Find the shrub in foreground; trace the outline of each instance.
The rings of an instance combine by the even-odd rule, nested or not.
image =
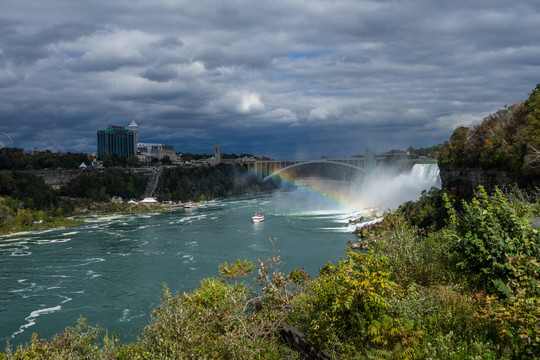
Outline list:
[[[501,191],[497,188],[492,195],[488,195],[482,186],[478,186],[477,196],[469,203],[462,201],[463,211],[459,214],[445,196],[446,206],[449,215],[448,224],[453,233],[447,234],[452,243],[451,250],[455,253],[456,266],[472,276],[479,287],[496,293],[501,296],[510,297],[513,290],[509,286],[512,275],[512,270],[508,263],[509,259],[518,256],[529,256],[533,259],[538,259],[540,252],[540,237],[537,230],[533,229],[527,219],[519,215],[515,209],[509,205]]]

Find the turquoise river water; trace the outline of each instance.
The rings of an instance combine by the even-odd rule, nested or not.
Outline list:
[[[81,314],[92,325],[98,324],[112,332],[118,332],[123,340],[135,339],[138,333],[149,321],[151,309],[159,305],[164,282],[173,291],[187,292],[197,287],[202,278],[217,275],[218,264],[246,258],[253,261],[273,255],[269,238],[278,238],[275,247],[279,249],[283,262],[283,272],[302,267],[313,275],[328,261],[337,262],[343,255],[348,240],[355,241],[347,221],[354,216],[351,211],[329,201],[315,201],[312,194],[299,190],[291,192],[277,192],[257,196],[232,198],[212,201],[199,208],[169,210],[164,212],[86,217],[87,224],[76,228],[35,232],[0,237],[0,325],[0,340],[16,344],[28,341],[34,331],[41,338],[48,338],[69,326],[73,326]],[[250,217],[257,212],[265,214],[265,222],[252,224]]]
[[[60,332],[67,326],[74,326],[80,316],[87,318],[89,324],[98,325],[112,332],[118,332],[122,341],[134,340],[142,328],[149,323],[151,310],[159,305],[164,282],[172,291],[189,292],[198,286],[202,278],[217,275],[218,264],[243,259],[255,260],[272,256],[272,244],[268,238],[278,238],[275,247],[280,250],[283,273],[302,267],[313,276],[329,261],[335,263],[344,256],[348,241],[357,241],[348,220],[371,214],[362,205],[344,201],[348,184],[311,179],[300,184],[295,191],[277,191],[269,194],[215,200],[197,208],[185,209],[181,208],[155,213],[121,214],[84,217],[86,224],[80,227],[0,236],[0,341],[15,345],[29,341],[33,332],[40,338],[49,338]],[[265,222],[252,223],[251,216],[259,212],[265,214]],[[372,197],[374,192],[364,189]]]

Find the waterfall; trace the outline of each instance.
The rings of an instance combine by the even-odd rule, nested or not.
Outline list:
[[[441,185],[440,172],[438,165],[435,163],[427,163],[425,164],[415,164],[411,170],[410,173],[411,178],[416,179],[428,185],[434,186],[440,189]]]
[[[409,172],[398,172],[394,169],[384,168],[380,168],[375,170],[365,177],[359,185],[359,200],[367,206],[384,210],[391,210],[395,209],[401,204],[407,201],[416,201],[421,195],[422,191],[431,189],[433,187],[441,188],[441,183],[438,165],[434,163],[426,164],[415,164]]]

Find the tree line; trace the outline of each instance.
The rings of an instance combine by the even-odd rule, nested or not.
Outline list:
[[[62,168],[67,169],[77,169],[82,162],[84,162],[88,165],[91,161],[88,155],[80,153],[71,153],[51,152],[51,150],[26,152],[20,148],[0,148],[0,170],[15,170],[19,171],[28,170],[37,170]]]
[[[102,172],[83,172],[59,190],[52,190],[37,176],[27,171],[16,171],[0,170],[0,233],[45,228],[52,224],[58,224],[58,219],[80,212],[87,211],[87,207],[95,207],[97,203],[109,203],[112,197],[120,197],[125,200],[133,199],[138,200],[142,199],[149,179],[148,174],[127,172],[115,167],[111,167]],[[166,169],[161,177],[156,193],[158,201],[199,201],[234,195],[250,194],[275,189],[275,183],[266,183],[248,174],[246,169],[239,165],[219,164],[219,166],[191,168],[181,167]],[[101,205],[102,211],[118,211],[124,209],[118,205],[115,209]]]
[[[479,124],[470,129],[466,127],[459,127],[455,129],[449,140],[444,143],[441,150],[437,154],[439,164],[462,167],[477,167],[485,169],[496,169],[505,171],[517,178],[534,179],[540,175],[540,84],[538,84],[527,100],[504,108],[488,116]]]
[[[264,182],[256,177],[249,174],[245,168],[239,165],[219,164],[217,166],[192,168],[180,167],[165,169],[161,179],[156,190],[157,197],[159,201],[194,201],[207,200],[222,197],[270,191],[276,188],[275,183]]]

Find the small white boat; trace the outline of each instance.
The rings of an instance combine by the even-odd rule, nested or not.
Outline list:
[[[252,216],[252,221],[255,223],[264,221],[264,215],[260,214],[255,214],[257,215]]]

